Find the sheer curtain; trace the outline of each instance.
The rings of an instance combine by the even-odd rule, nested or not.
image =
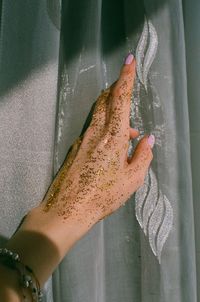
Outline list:
[[[160,188],[170,201],[174,212],[174,220],[172,229],[163,248],[160,266],[150,248],[147,239],[140,228],[135,217],[135,199],[133,195],[125,206],[99,223],[71,249],[45,286],[45,300],[56,302],[77,302],[81,301],[94,302],[170,302],[198,302],[200,298],[197,288],[200,266],[198,232],[200,227],[198,219],[199,207],[199,169],[198,152],[200,145],[198,141],[200,128],[198,115],[199,43],[199,0],[185,1],[166,1],[106,0],[64,1],[48,0],[20,1],[2,0],[1,5],[0,83],[1,105],[0,115],[1,125],[0,166],[2,170],[0,183],[2,197],[0,203],[1,212],[0,233],[2,243],[10,237],[27,211],[42,199],[54,175],[62,163],[68,149],[75,139],[79,135],[93,103],[102,90],[115,81],[118,75],[123,59],[129,51],[135,52],[143,27],[145,15],[153,23],[158,36],[158,50],[149,74],[149,81],[152,91],[151,101],[160,106],[161,111],[153,107],[153,117],[151,130],[156,136],[153,165]],[[160,123],[160,112],[163,120]]]

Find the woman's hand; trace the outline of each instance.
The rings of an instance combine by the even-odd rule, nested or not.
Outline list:
[[[31,209],[17,231],[8,241],[5,247],[19,253],[22,261],[32,268],[42,287],[49,277],[72,246],[96,223],[119,208],[143,183],[151,161],[153,157],[151,148],[154,142],[151,138],[143,137],[139,142],[131,158],[127,158],[128,142],[139,135],[139,131],[129,128],[130,103],[135,74],[135,60],[131,60],[133,55],[129,55],[122,69],[118,80],[109,88],[104,91],[98,98],[91,123],[83,137],[76,140],[68,154],[43,200],[36,208]],[[7,279],[0,280],[0,287],[5,291],[0,293],[0,299],[12,301],[20,301],[20,291],[14,280],[9,279],[9,269],[0,267],[0,273],[7,270]],[[9,298],[4,298],[6,294]]]
[[[93,116],[90,125],[82,137],[75,141],[62,166],[40,206],[42,206],[44,211],[56,213],[65,220],[69,217],[73,217],[83,223],[88,223],[89,227],[113,212],[126,202],[131,195],[142,185],[146,174],[153,156],[150,144],[149,145],[147,136],[143,137],[139,142],[131,159],[127,155],[129,140],[138,136],[139,132],[131,128],[129,124],[130,114],[130,104],[134,81],[135,73],[135,61],[130,54],[127,60],[128,64],[123,65],[119,78],[112,86],[104,91],[97,100]]]

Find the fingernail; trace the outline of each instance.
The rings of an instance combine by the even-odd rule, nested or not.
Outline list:
[[[152,148],[153,148],[155,141],[155,136],[151,134],[148,138],[148,143],[151,147]]]
[[[129,53],[126,58],[125,61],[126,66],[127,65],[131,64],[131,62],[132,62],[134,57],[132,53]]]

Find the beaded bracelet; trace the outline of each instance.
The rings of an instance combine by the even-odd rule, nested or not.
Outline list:
[[[24,288],[30,289],[32,296],[33,301],[38,302],[42,302],[42,298],[43,296],[38,279],[36,277],[33,271],[29,266],[25,265],[22,263],[18,254],[9,250],[6,248],[0,248],[0,258],[3,258],[2,263],[12,269],[16,269],[18,272],[20,276],[20,285]]]

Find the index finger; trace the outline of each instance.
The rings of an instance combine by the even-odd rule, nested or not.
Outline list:
[[[129,131],[130,125],[130,113],[131,97],[134,83],[135,75],[135,70],[136,62],[133,55],[129,54],[126,59],[121,69],[120,75],[118,79],[115,84],[111,88],[111,92],[109,98],[110,113],[109,124],[110,129],[112,133],[120,132],[120,134],[124,134],[124,131]]]

